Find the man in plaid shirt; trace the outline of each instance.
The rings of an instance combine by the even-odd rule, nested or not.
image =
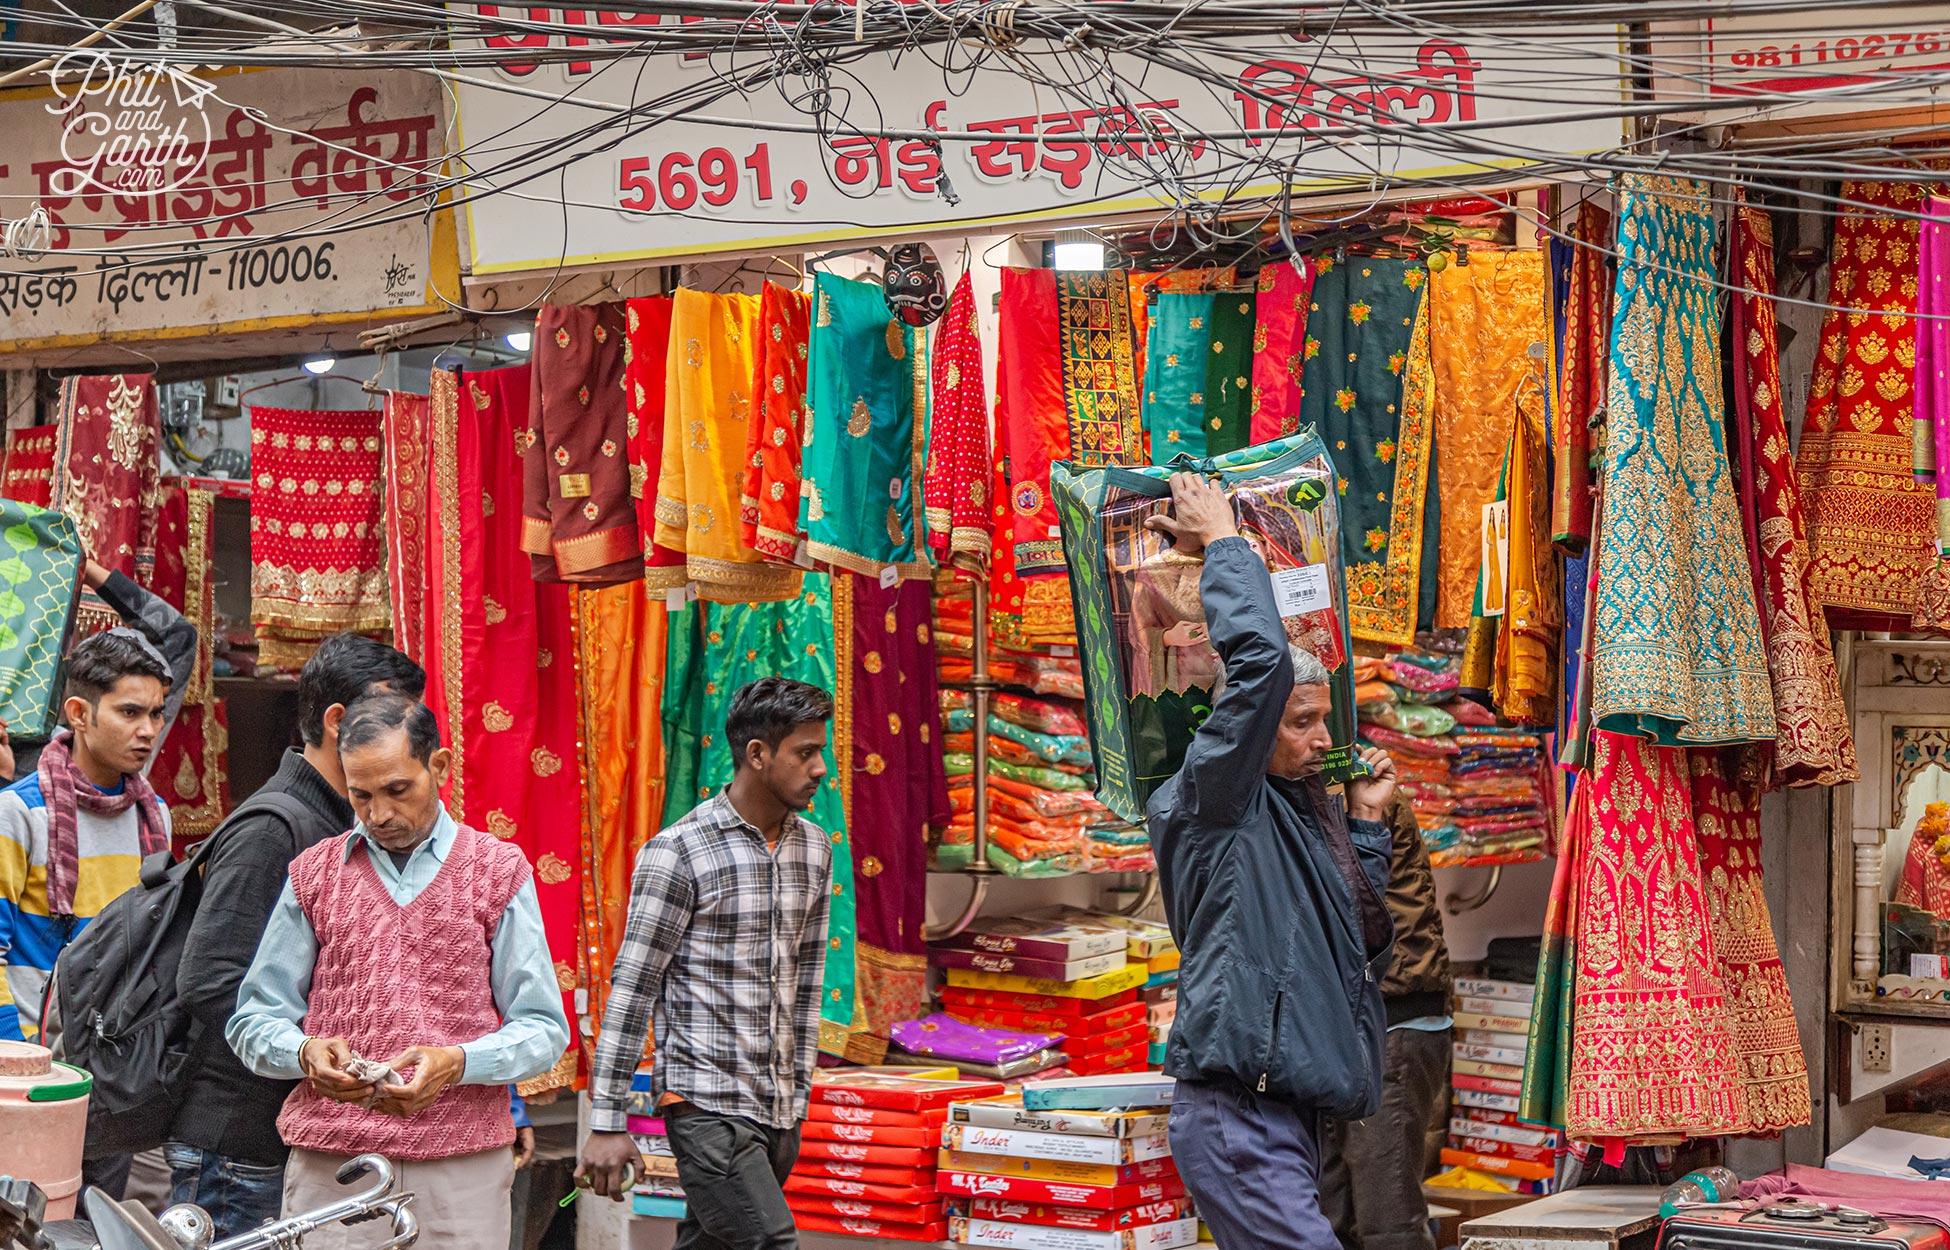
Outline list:
[[[654,1018],[657,1046],[651,1084],[687,1196],[688,1214],[677,1229],[676,1249],[782,1250],[799,1244],[781,1186],[796,1160],[816,1052],[832,870],[830,838],[804,817],[827,774],[824,755],[834,703],[824,690],[789,679],[768,676],[736,692],[726,722],[736,770],[728,788],[646,843],[636,860],[628,918],[593,1066],[591,1128],[577,1172],[597,1194],[622,1200],[628,1193],[627,1173],[640,1157],[625,1127],[631,1080]]]

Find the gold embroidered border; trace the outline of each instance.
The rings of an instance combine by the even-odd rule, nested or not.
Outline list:
[[[211,700],[213,692],[214,608],[212,589],[207,576],[210,568],[211,521],[215,498],[212,492],[189,487],[185,492],[187,518],[184,608],[199,629],[196,664],[184,695],[184,704],[204,704]]]
[[[517,1083],[516,1090],[521,1097],[528,1098],[540,1093],[573,1085],[577,1069],[578,1054],[575,1046],[571,1045],[548,1072],[538,1077]]]
[[[890,567],[886,561],[861,555],[826,543],[808,541],[808,553],[813,559],[837,568],[868,577],[878,577],[883,569]],[[934,571],[932,564],[924,559],[894,565],[901,580],[932,579]]]
[[[458,460],[459,420],[458,375],[451,369],[436,369],[431,372],[429,418],[433,433],[433,476],[441,523],[439,527],[442,547],[441,658],[448,716],[448,744],[454,764],[448,809],[455,819],[464,819],[465,764],[462,631],[459,464]],[[532,519],[524,517],[524,532]]]
[[[802,584],[802,572],[799,568],[751,562],[737,562],[694,555],[687,558],[686,569],[688,579],[698,583],[700,597],[709,601],[727,604],[781,602],[798,597]]]
[[[769,559],[790,562],[796,554],[799,536],[795,533],[788,533],[762,526],[756,526],[756,541],[752,549]]]
[[[1427,287],[1415,315],[1404,376],[1387,556],[1383,562],[1361,562],[1350,566],[1347,577],[1351,634],[1356,638],[1396,645],[1412,644],[1418,617],[1424,521],[1435,395]]]
[[[842,825],[850,831],[853,827],[853,772],[854,682],[853,664],[855,647],[854,626],[853,578],[835,574],[830,578],[835,668],[834,709],[834,757],[839,776],[842,804]]]
[[[646,588],[652,591],[665,591],[681,588],[688,584],[690,577],[687,567],[680,565],[653,566],[646,564],[643,577]]]
[[[550,554],[551,531],[549,522],[545,519],[528,516],[523,516],[519,549],[530,555],[546,556]]]
[[[566,575],[585,572],[630,560],[639,556],[640,536],[635,525],[631,523],[553,543],[553,553],[559,572]]]

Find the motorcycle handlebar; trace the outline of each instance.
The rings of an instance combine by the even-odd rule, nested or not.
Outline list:
[[[328,1225],[384,1214],[390,1217],[394,1236],[376,1250],[405,1250],[417,1240],[417,1222],[411,1210],[412,1194],[394,1194],[395,1176],[392,1164],[380,1154],[364,1154],[347,1161],[336,1174],[340,1184],[349,1184],[362,1174],[370,1171],[374,1180],[363,1190],[320,1208],[276,1221],[261,1228],[214,1243],[208,1250],[278,1250],[298,1244],[304,1236]]]

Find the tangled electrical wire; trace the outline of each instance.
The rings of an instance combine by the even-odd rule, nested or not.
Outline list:
[[[247,245],[223,242],[223,213],[116,224],[115,247],[91,243],[109,224],[66,220],[67,253],[129,266],[356,231],[504,196],[559,218],[563,254],[587,212],[615,214],[616,204],[570,195],[572,174],[673,123],[813,137],[823,150],[852,140],[922,142],[939,155],[997,140],[993,131],[912,124],[914,100],[963,98],[978,81],[1003,77],[1036,111],[1123,116],[1137,129],[1117,160],[1093,162],[1097,183],[1064,202],[1067,211],[1143,197],[1167,235],[1204,249],[1245,243],[1277,227],[1333,225],[1409,195],[1448,195],[1515,181],[1592,187],[1632,173],[1695,179],[1707,199],[1729,203],[1741,185],[1776,187],[1803,211],[1832,216],[1854,206],[1834,182],[1926,177],[1935,118],[1793,143],[1727,142],[1736,128],[1799,107],[1855,107],[1916,114],[1931,109],[1950,80],[1950,30],[1934,30],[1931,6],[1907,1],[1819,0],[1818,11],[1850,13],[1850,72],[1837,76],[1839,59],[1791,65],[1816,0],[1582,0],[1546,7],[1499,0],[1334,0],[1301,10],[1257,0],[866,0],[862,4],[612,0],[600,12],[406,0],[176,0],[168,35],[133,18],[157,2],[142,0],[114,32],[66,7],[32,18],[41,29],[71,40],[0,44],[0,82],[30,80],[85,41],[122,64],[409,73],[433,77],[457,104],[499,97],[513,122],[388,171],[415,189],[409,203],[379,193],[334,195],[324,216],[282,178],[242,184],[262,194]],[[1309,81],[1410,88],[1400,51],[1428,40],[1451,40],[1494,69],[1473,86],[1475,115],[1436,120],[1261,83],[1248,72],[1274,50]],[[1,275],[46,244],[21,196],[0,196]],[[827,208],[795,230],[885,226]],[[953,229],[960,198],[947,182],[926,219]],[[1703,31],[1710,18],[1715,33],[1736,30],[1750,64],[1730,60]],[[1009,142],[1074,145],[1090,136],[1027,133]],[[703,209],[659,206],[650,218],[701,216]],[[1858,72],[1868,39],[1879,39],[1873,72]],[[1165,80],[1179,96],[1172,107],[1157,102]],[[369,150],[342,148],[354,159],[382,164]],[[1215,111],[1241,125],[1197,124]],[[763,221],[713,212],[717,222]],[[184,243],[185,227],[213,241]],[[1568,145],[1568,133],[1606,139]]]

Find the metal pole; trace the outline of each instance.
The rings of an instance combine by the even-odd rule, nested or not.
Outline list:
[[[973,665],[970,686],[973,698],[974,731],[973,774],[974,800],[973,841],[969,873],[983,875],[995,872],[987,857],[989,802],[987,779],[989,740],[987,725],[992,695],[996,688],[989,669],[989,590],[986,580],[978,579],[973,582],[973,620],[972,635]]]

